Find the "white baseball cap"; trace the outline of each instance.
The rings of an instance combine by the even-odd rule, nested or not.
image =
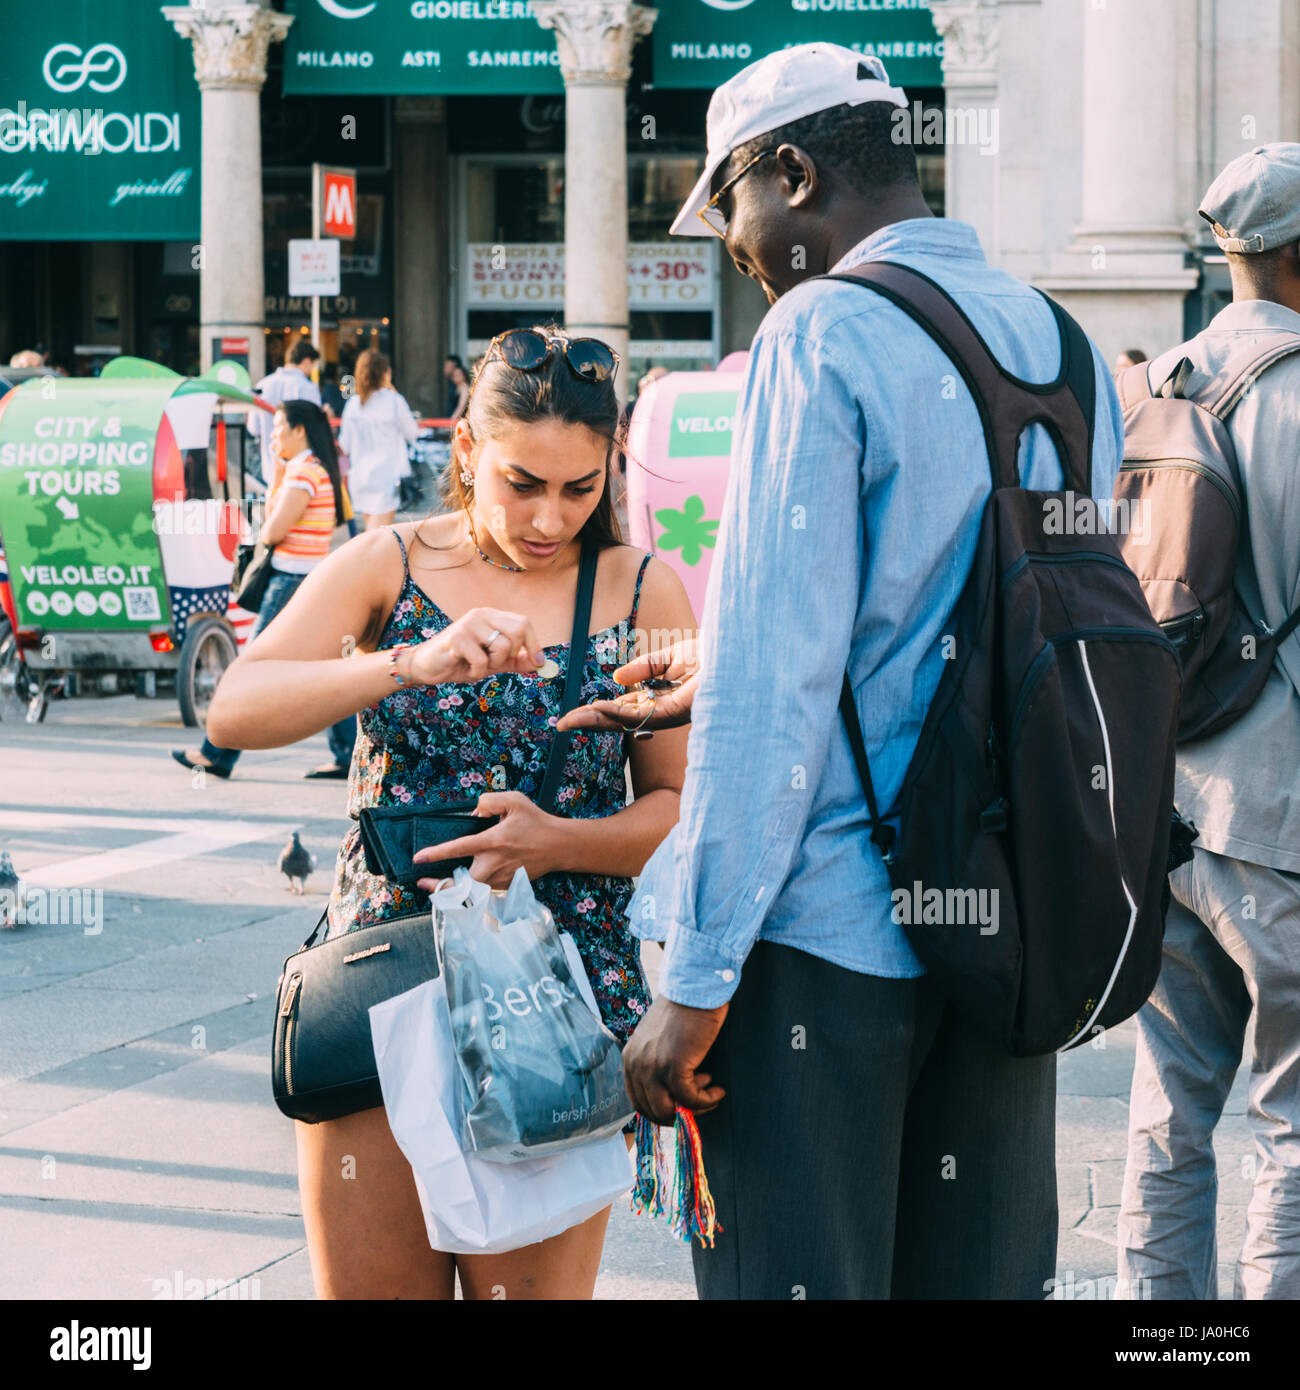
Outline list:
[[[707,109],[707,154],[703,173],[671,226],[670,235],[712,235],[696,215],[709,202],[713,175],[734,149],[771,130],[834,106],[879,101],[903,107],[909,102],[902,89],[890,85],[886,69],[879,59],[836,44],[814,41],[779,50],[753,62],[715,90]]]

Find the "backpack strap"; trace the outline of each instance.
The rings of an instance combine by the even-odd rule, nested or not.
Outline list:
[[[1292,633],[1300,623],[1300,608],[1293,612],[1274,630],[1269,634],[1276,647]]]
[[[880,817],[861,726],[850,681],[846,672],[843,681],[840,699],[840,710],[868,805],[871,842],[876,845],[886,866],[891,865],[895,857],[893,846],[896,836],[895,829]]]
[[[1005,371],[963,310],[934,280],[906,266],[876,260],[855,267],[853,271],[812,277],[856,282],[884,296],[910,316],[953,362],[971,393],[981,419],[994,487],[1019,487],[1018,446],[1023,431],[1032,423],[1042,423],[1054,440],[1067,486],[1091,495],[1091,464],[1096,388],[1094,359],[1090,342],[1077,323],[1051,297],[1043,295],[1056,320],[1061,346],[1061,364],[1056,380],[1043,384],[1026,382]],[[894,862],[896,830],[880,816],[863,735],[848,674],[843,677],[839,706],[868,806],[871,839],[887,868]]]
[[[1244,362],[1232,363],[1194,394],[1200,397],[1199,403],[1224,422],[1263,373],[1276,363],[1300,351],[1300,333],[1286,331],[1279,334],[1262,350],[1257,352]]]
[[[1141,402],[1152,398],[1154,394],[1150,385],[1147,362],[1141,362],[1119,370],[1114,373],[1114,379],[1122,410],[1124,414]]]
[[[872,260],[845,272],[812,277],[859,283],[886,297],[924,329],[956,366],[972,395],[982,422],[995,487],[1019,487],[1018,443],[1028,425],[1039,422],[1048,430],[1058,451],[1067,486],[1091,494],[1091,459],[1096,387],[1092,347],[1079,325],[1050,297],[1043,295],[1055,318],[1061,343],[1061,366],[1055,381],[1042,384],[1024,381],[1005,371],[963,310],[945,290],[926,275],[900,264]]]

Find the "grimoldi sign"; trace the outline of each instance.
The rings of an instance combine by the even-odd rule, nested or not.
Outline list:
[[[481,95],[558,93],[564,89],[554,31],[543,30],[533,17],[528,0],[287,0],[286,10],[296,17],[285,42],[284,93],[375,95],[432,93]]]
[[[92,3],[32,5],[5,25],[0,45],[0,239],[121,240],[198,238],[200,222],[200,101],[190,43],[179,36],[154,4],[131,0],[96,0]]]
[[[893,83],[912,86],[940,86],[943,43],[936,33],[927,0],[674,0],[659,5],[659,18],[652,31],[654,78],[656,87],[715,87],[766,54],[794,44],[818,41],[833,42],[882,59]]]

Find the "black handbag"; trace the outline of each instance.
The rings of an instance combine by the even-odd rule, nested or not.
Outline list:
[[[425,909],[315,942],[327,918],[325,913],[300,949],[287,958],[277,985],[272,1052],[273,1095],[281,1113],[309,1124],[337,1118],[383,1105],[370,1030],[369,1007],[438,976],[431,912]],[[448,877],[447,864],[469,864],[466,859],[411,865],[414,849],[485,829],[499,818],[466,815],[463,802],[446,807],[368,808],[359,817],[368,870],[412,885],[420,877]],[[584,546],[562,707],[566,712],[576,706],[580,694],[598,551]],[[567,755],[570,731],[554,735],[537,804],[553,811]],[[372,867],[372,850],[375,865],[389,865],[394,875]]]
[[[256,546],[241,546],[237,555],[231,585],[235,604],[242,609],[255,613],[260,610],[270,580],[274,573],[272,559],[275,546],[266,547],[260,557],[254,558]]]

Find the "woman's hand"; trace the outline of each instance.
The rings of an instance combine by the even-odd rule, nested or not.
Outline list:
[[[415,683],[431,685],[447,682],[462,683],[477,682],[496,672],[508,671],[519,673],[538,670],[545,662],[530,621],[521,614],[481,607],[471,610],[435,636],[414,647],[404,661],[399,660],[398,673]]]
[[[471,877],[494,888],[508,889],[517,869],[522,866],[530,879],[536,879],[560,866],[555,857],[555,844],[564,832],[565,819],[545,812],[520,791],[488,792],[480,796],[474,814],[486,816],[500,815],[500,822],[480,832],[420,850],[412,857],[415,863],[434,862],[470,855],[474,856],[469,871]],[[420,889],[431,893],[448,880],[418,879]]]

